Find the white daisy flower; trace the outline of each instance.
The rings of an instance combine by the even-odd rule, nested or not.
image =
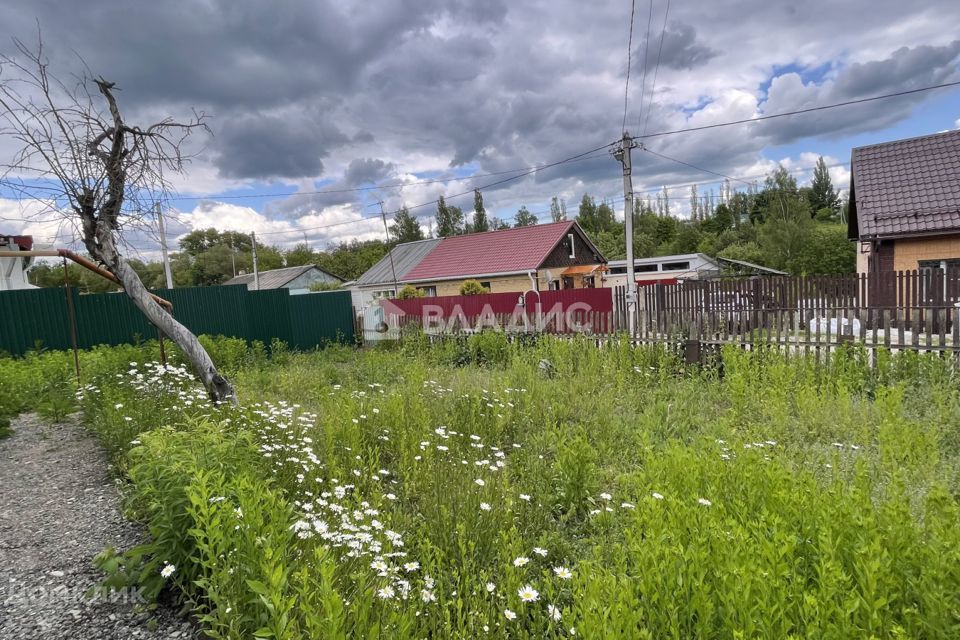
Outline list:
[[[505,609],[504,612],[504,616],[509,620],[515,620],[517,616],[516,617],[516,613],[509,609]]]
[[[567,568],[562,566],[558,566],[553,568],[555,575],[560,578],[566,580],[572,578],[572,572]]]
[[[518,590],[518,595],[523,602],[536,602],[539,598],[539,592],[530,585],[526,585]]]
[[[529,563],[529,558],[521,556],[521,557],[516,557],[512,564],[516,567],[521,567]]]
[[[173,564],[165,563],[164,567],[161,569],[160,574],[163,578],[169,578],[175,572],[176,568]]]

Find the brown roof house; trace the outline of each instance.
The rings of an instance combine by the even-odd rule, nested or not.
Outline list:
[[[849,237],[858,241],[858,273],[878,273],[908,270],[960,268],[960,129],[937,134],[856,148],[852,152],[852,173],[850,191]]]

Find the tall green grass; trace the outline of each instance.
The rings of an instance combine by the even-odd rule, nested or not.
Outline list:
[[[844,349],[827,363],[765,351],[726,350],[711,367],[686,367],[670,349],[540,338],[520,345],[493,333],[431,345],[417,335],[391,347],[361,351],[338,347],[307,355],[276,351],[274,360],[230,341],[212,341],[237,383],[243,409],[211,408],[186,372],[119,357],[80,398],[85,420],[115,452],[129,479],[130,510],[149,525],[153,541],[127,555],[104,554],[114,585],[129,581],[148,586],[148,594],[175,584],[200,614],[214,638],[543,638],[951,638],[960,636],[959,390],[947,361],[929,356],[884,354],[873,368],[858,348]]]

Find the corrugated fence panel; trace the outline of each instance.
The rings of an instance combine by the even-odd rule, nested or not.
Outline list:
[[[219,335],[238,337],[247,337],[250,331],[247,308],[249,299],[247,289],[241,286],[222,286],[218,287],[200,287],[154,290],[155,294],[170,301],[173,305],[174,317],[196,334]]]
[[[350,291],[334,291],[290,296],[289,303],[292,335],[291,346],[303,350],[312,349],[327,342],[338,341],[349,343],[354,340],[353,310]]]
[[[15,356],[19,356],[32,349],[39,343],[43,348],[58,349],[70,349],[70,337],[65,294],[62,288],[55,289],[37,289],[0,292],[0,349]],[[78,298],[74,290],[74,301]]]
[[[346,291],[291,296],[286,289],[250,291],[240,285],[155,291],[174,304],[174,316],[194,333],[238,337],[250,341],[259,340],[268,345],[275,338],[286,342],[293,348],[308,350],[338,339],[348,343],[353,340],[353,316],[350,293]],[[62,288],[0,292],[0,349],[18,357],[38,345],[52,349],[70,349],[70,332],[65,294]],[[72,289],[77,324],[78,346],[86,348],[101,344],[114,345],[157,338],[157,332],[125,294],[119,293],[80,295]]]
[[[78,346],[85,348],[103,344],[114,345],[129,343],[156,338],[156,329],[134,305],[128,296],[120,292],[77,296],[76,301],[76,309],[78,336]]]
[[[247,316],[249,327],[248,340],[259,340],[268,345],[274,337],[287,342],[291,342],[291,330],[289,301],[291,297],[287,289],[274,289],[276,290],[247,291]]]

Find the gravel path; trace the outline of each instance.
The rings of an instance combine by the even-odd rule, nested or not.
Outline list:
[[[83,594],[102,579],[102,574],[92,565],[92,557],[110,545],[123,550],[138,544],[143,531],[124,518],[119,509],[120,497],[112,480],[106,456],[93,437],[74,422],[56,425],[45,424],[33,415],[24,415],[13,423],[14,435],[0,442],[0,634],[0,639],[97,640],[139,638],[148,639],[195,638],[200,636],[192,625],[166,606],[151,615],[137,611],[135,593],[126,598],[88,600]]]

